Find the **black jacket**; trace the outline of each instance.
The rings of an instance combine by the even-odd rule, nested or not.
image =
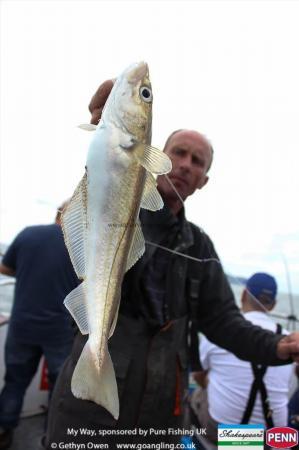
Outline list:
[[[169,254],[166,281],[166,299],[169,319],[162,328],[157,329],[148,319],[143,306],[144,301],[141,280],[148,263],[158,250],[152,243],[163,243],[173,221],[170,213],[166,208],[160,212],[151,212],[142,210],[141,219],[143,231],[148,244],[145,255],[129,272],[125,277],[119,317],[114,334],[109,341],[109,350],[114,364],[118,385],[120,401],[120,416],[117,423],[108,412],[92,402],[79,400],[73,397],[70,390],[70,379],[87,337],[78,334],[71,356],[65,364],[53,395],[49,419],[47,442],[66,441],[66,431],[68,427],[111,428],[124,429],[137,427],[163,429],[182,426],[182,419],[188,384],[188,370],[190,364],[188,340],[190,323],[216,344],[223,347],[236,354],[239,358],[269,365],[283,364],[276,356],[277,341],[281,338],[252,324],[244,319],[235,303],[232,292],[212,243],[208,236],[196,226],[186,221],[182,210],[178,230],[171,241],[171,247],[177,251],[201,260],[201,262],[176,254]],[[139,436],[139,442],[160,442],[162,437],[148,436],[145,441]],[[171,442],[178,437],[163,436],[163,442]],[[84,443],[84,437],[80,436],[77,441],[72,437],[68,437],[73,442]],[[115,435],[109,443],[122,442]],[[126,436],[123,442],[129,442]]]

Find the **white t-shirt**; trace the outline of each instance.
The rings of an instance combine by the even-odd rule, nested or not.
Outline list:
[[[209,412],[212,418],[219,423],[240,424],[246,407],[253,379],[252,369],[250,363],[239,359],[231,353],[211,343],[205,336],[201,336],[200,345],[200,359],[204,370],[209,370],[208,377],[209,381],[208,386],[208,390]],[[273,411],[273,417],[274,426],[287,426],[287,414],[288,394],[294,365],[291,364],[282,366],[268,367],[263,379],[266,386],[270,403],[270,407]],[[254,324],[275,332],[276,330],[276,325],[268,315],[262,312],[253,311],[244,314],[245,318]],[[248,422],[252,424],[265,424],[260,395],[258,392],[253,412]]]

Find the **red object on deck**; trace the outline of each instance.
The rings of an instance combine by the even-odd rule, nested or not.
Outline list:
[[[48,368],[46,360],[44,359],[43,361],[41,373],[41,378],[40,385],[39,389],[43,391],[48,390],[49,390],[48,373]]]
[[[179,416],[182,414],[181,401],[181,391],[180,393],[181,380],[179,364],[177,361],[176,372],[176,387],[175,402],[174,413],[173,411],[174,416]]]

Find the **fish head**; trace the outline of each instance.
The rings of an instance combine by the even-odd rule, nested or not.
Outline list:
[[[103,115],[103,120],[113,121],[115,125],[133,136],[139,142],[146,143],[150,143],[151,137],[152,109],[152,99],[153,101],[152,89],[149,77],[148,65],[144,62],[140,62],[131,65],[118,77],[107,101]]]

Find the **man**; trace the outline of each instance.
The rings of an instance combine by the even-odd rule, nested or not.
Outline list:
[[[259,366],[239,359],[231,353],[212,343],[203,336],[200,343],[200,355],[203,371],[195,374],[195,378],[203,388],[200,392],[197,414],[201,426],[206,427],[208,437],[212,442],[217,443],[217,423],[228,423],[233,424],[248,423],[259,424],[264,423],[266,427],[270,428],[274,426],[287,426],[287,414],[288,396],[293,367],[289,365],[274,367]],[[275,307],[276,301],[277,285],[275,280],[271,275],[264,273],[255,273],[248,280],[241,297],[242,311],[246,319],[254,324],[281,335],[281,327],[274,322],[267,313]],[[208,380],[206,391],[206,377]]]
[[[117,324],[113,335],[109,341],[109,349],[116,373],[120,402],[120,415],[117,421],[104,409],[95,403],[75,398],[71,393],[70,384],[73,371],[86,340],[86,336],[77,335],[72,352],[65,364],[56,385],[48,422],[47,449],[60,442],[78,444],[90,442],[109,443],[112,449],[120,442],[157,443],[179,441],[188,381],[189,350],[187,345],[189,329],[195,326],[207,335],[211,340],[228,348],[242,358],[269,364],[282,364],[278,356],[288,358],[291,352],[298,352],[298,337],[290,343],[280,344],[280,337],[249,324],[241,315],[234,302],[233,295],[211,241],[206,234],[185,219],[182,202],[196,190],[202,188],[208,181],[208,171],[212,162],[213,150],[207,139],[197,131],[179,130],[169,137],[164,150],[172,160],[173,168],[168,178],[158,176],[158,189],[165,203],[164,209],[156,212],[141,210],[140,218],[147,245],[145,254],[126,275],[122,287],[122,296]],[[100,87],[91,101],[92,123],[98,123],[101,110],[112,85],[111,80]],[[69,431],[83,429],[95,430],[95,437]],[[184,257],[182,253],[207,262],[202,262]],[[178,255],[164,249],[174,249]]]
[[[0,268],[2,274],[16,277],[16,282],[14,300],[5,347],[5,361],[6,369],[4,386],[0,395],[0,449],[8,448],[12,440],[13,430],[18,423],[25,393],[37,369],[41,356],[45,355],[48,367],[48,377],[51,391],[60,369],[71,348],[74,334],[70,317],[63,304],[64,297],[79,284],[73,268],[63,238],[60,222],[61,213],[59,208],[54,224],[27,227],[16,237],[4,256]]]

